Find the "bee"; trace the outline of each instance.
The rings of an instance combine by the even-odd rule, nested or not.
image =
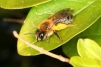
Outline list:
[[[57,34],[57,32],[56,32],[57,30],[61,30],[62,28],[58,28],[58,29],[56,27],[59,27],[59,25],[63,24],[67,26],[70,26],[71,28],[72,24],[70,24],[73,21],[73,15],[72,15],[73,10],[71,10],[70,8],[64,9],[51,16],[49,18],[43,21],[42,23],[39,24],[38,29],[35,31],[35,37],[36,37],[37,41],[41,41],[45,39],[48,40],[48,39],[52,34],[55,34],[60,39],[61,39],[60,36]],[[70,25],[69,24],[70,24]],[[64,29],[64,28],[63,28]]]

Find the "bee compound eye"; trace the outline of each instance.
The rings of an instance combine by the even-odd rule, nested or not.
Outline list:
[[[36,29],[36,37],[37,41],[39,41],[43,40],[44,36],[44,32],[43,32],[38,29],[37,31]]]
[[[43,40],[45,36],[45,33],[43,32],[42,31],[39,35],[40,40]]]
[[[41,39],[44,35],[42,32],[40,35]]]

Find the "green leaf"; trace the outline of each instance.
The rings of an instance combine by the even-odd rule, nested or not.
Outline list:
[[[63,46],[63,50],[66,55],[70,57],[76,55],[78,55],[77,50],[77,46],[76,48],[77,44],[76,46],[77,42],[77,40],[80,38],[90,38],[96,41],[97,41],[97,43],[101,44],[100,38],[101,39],[100,37],[101,33],[100,28],[101,30],[101,25],[100,27],[101,23],[100,24],[101,20],[101,19],[97,20],[96,18],[97,22],[90,27],[90,28],[78,35],[72,39],[67,43],[64,45]],[[99,15],[98,18],[101,14],[101,10],[99,10],[100,12],[99,11]],[[99,5],[97,8],[97,9],[101,8]],[[92,16],[94,16],[96,15],[92,13]],[[92,19],[94,18],[89,18]],[[97,5],[96,4],[96,6],[97,6]],[[96,9],[96,8],[95,7],[95,9]],[[94,9],[93,8],[93,10],[94,10]],[[96,11],[96,13],[97,13],[97,12]],[[96,32],[95,33],[95,31],[96,31]],[[68,45],[67,46],[67,44],[68,44]]]
[[[101,48],[95,41],[88,39],[86,39],[82,40],[84,39],[79,39],[77,45],[78,52],[81,57],[92,58],[90,59],[100,60],[101,62]]]
[[[38,5],[49,1],[51,0],[0,0],[0,6],[1,8],[10,9],[19,9],[26,8]]]
[[[72,39],[67,43],[69,45],[63,45],[63,50],[66,55],[70,57],[73,56],[78,55],[77,50],[77,42],[79,38],[89,38],[94,40],[95,41],[101,46],[101,25],[100,21],[101,23],[101,18],[98,18],[100,19],[96,21],[93,25],[83,32],[78,35]]]
[[[68,42],[62,46],[62,49],[64,53],[67,57],[78,56],[79,56],[78,52],[77,51],[77,42],[78,38],[75,37]]]
[[[101,62],[100,62],[97,60],[87,58],[75,56],[70,59],[70,63],[75,67],[101,67]]]
[[[101,16],[99,20],[96,20],[98,21],[91,26],[91,27],[86,30],[84,31],[86,32],[81,33],[79,37],[81,36],[83,38],[87,38],[91,39],[95,41],[101,46],[101,22],[100,24],[101,20]]]
[[[57,0],[53,0],[49,2],[38,6],[37,7],[33,7],[29,13],[20,32],[20,36],[22,37],[28,41],[32,43],[36,41],[36,37],[35,39],[34,34],[30,34],[26,35],[23,34],[30,33],[35,33],[35,31],[39,24],[40,23],[44,20],[45,20],[51,16],[51,14],[53,14],[65,8],[70,8],[74,9],[74,11],[73,15],[75,15],[74,20],[72,23],[76,26],[69,28],[59,31],[58,32],[58,33],[62,39],[64,41],[60,41],[55,35],[53,35],[48,39],[50,39],[50,43],[47,43],[45,40],[40,42],[38,42],[34,43],[38,46],[42,47],[47,50],[48,50],[48,51],[56,48],[60,46],[71,39],[72,38],[76,35],[81,32],[94,23],[94,21],[98,19],[100,17],[101,11],[100,11],[101,9],[96,8],[99,7],[101,7],[100,2],[92,0],[85,0],[85,1],[83,0],[79,1],[75,0],[77,1],[73,0],[75,1],[66,0],[62,1],[62,0],[55,1]],[[35,55],[39,54],[39,52],[35,50],[30,47],[29,47],[25,44],[19,40],[18,41],[18,46],[17,44],[18,49],[18,53],[21,55],[27,56],[30,55]],[[94,17],[93,15],[94,13]],[[62,7],[59,7],[60,6]],[[92,19],[89,19],[90,18]]]

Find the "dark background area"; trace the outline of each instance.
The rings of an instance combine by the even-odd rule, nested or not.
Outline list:
[[[17,50],[17,39],[13,36],[12,31],[15,30],[18,32],[20,31],[21,27],[23,24],[24,23],[19,23],[16,21],[17,20],[24,20],[24,19],[28,13],[30,9],[29,7],[29,9],[17,10],[11,10],[1,9],[0,7],[0,63],[1,67],[72,67],[72,66],[66,63],[62,62],[58,60],[45,55],[29,56],[22,56],[18,55]],[[52,52],[66,57],[62,52],[61,47],[58,48],[50,52]],[[8,18],[12,19],[16,19],[16,20],[12,21],[13,20],[8,21],[10,20],[3,20]]]

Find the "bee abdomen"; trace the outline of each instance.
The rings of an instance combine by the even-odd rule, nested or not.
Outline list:
[[[73,22],[73,16],[71,11],[73,11],[69,9],[65,9],[63,10],[62,10],[58,12],[51,17],[50,16],[50,20],[51,18],[55,25],[56,24],[57,25],[59,23],[67,24],[71,23],[72,20]]]

